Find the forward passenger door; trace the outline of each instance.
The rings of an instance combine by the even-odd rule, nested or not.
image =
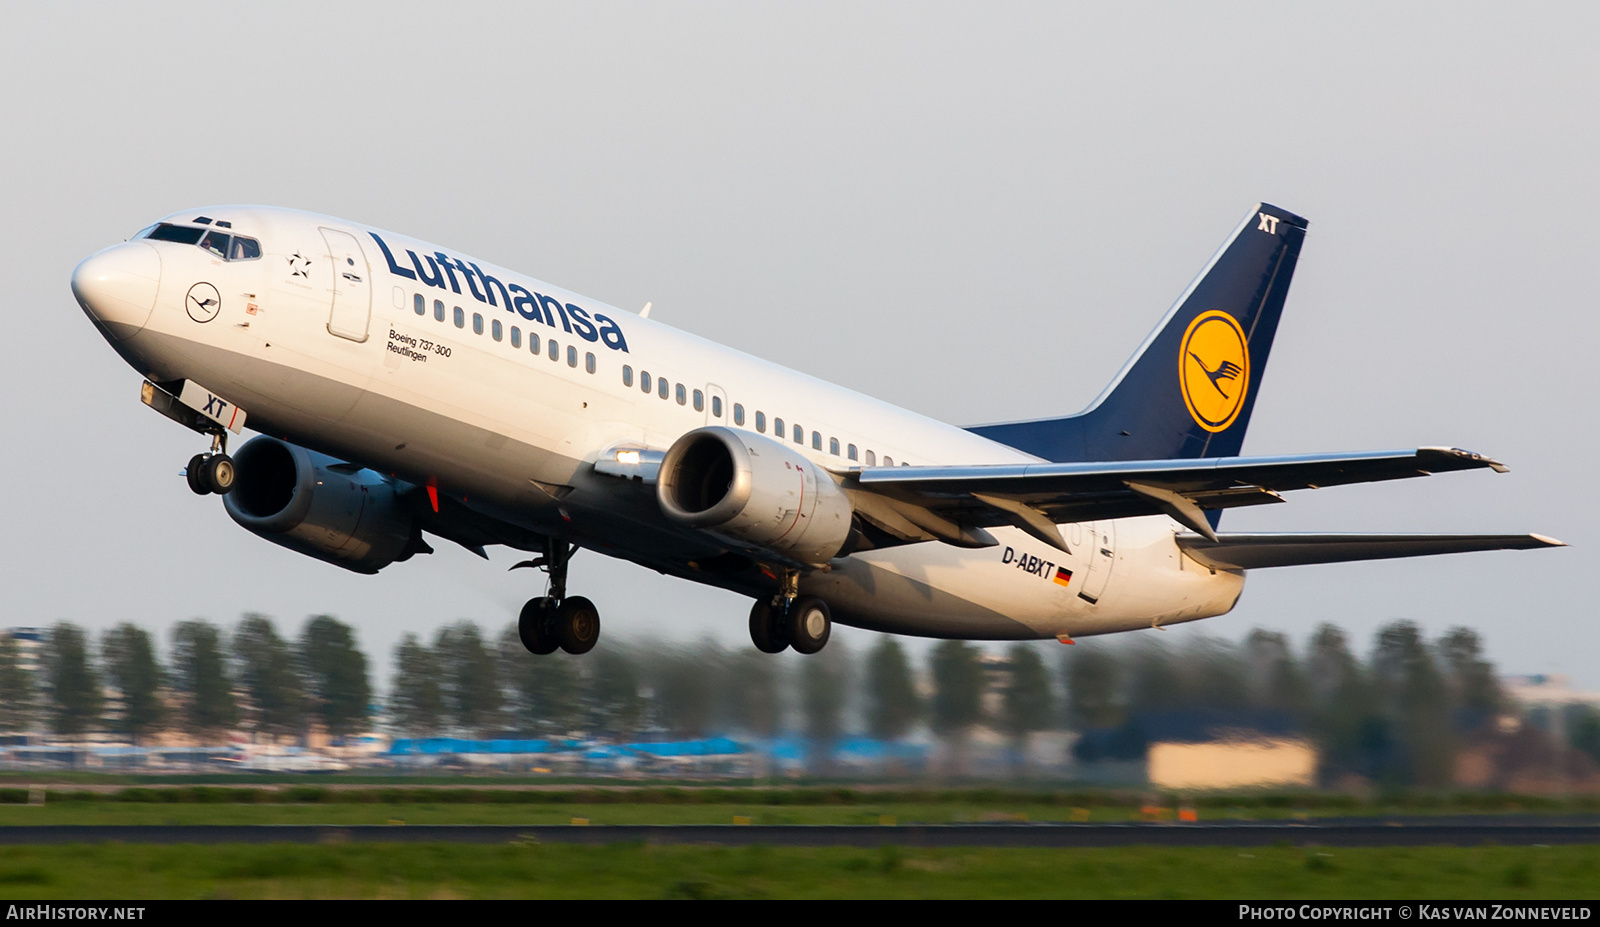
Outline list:
[[[319,228],[327,246],[332,269],[331,311],[327,328],[331,334],[357,342],[367,341],[370,319],[371,297],[370,269],[358,240],[350,233],[328,228]]]

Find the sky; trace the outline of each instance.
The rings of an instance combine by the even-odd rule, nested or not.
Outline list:
[[[629,310],[653,302],[652,318],[957,425],[1072,413],[1095,397],[1238,221],[1262,200],[1308,217],[1311,226],[1243,451],[1253,455],[1456,445],[1503,460],[1512,469],[1291,494],[1289,503],[1228,513],[1224,530],[1543,533],[1571,548],[1255,571],[1232,614],[1158,633],[1173,643],[1270,627],[1301,641],[1322,621],[1344,626],[1364,653],[1380,624],[1407,618],[1435,636],[1457,624],[1477,628],[1501,672],[1557,672],[1600,690],[1600,633],[1595,624],[1597,434],[1600,152],[1600,8],[1579,4],[700,3],[398,4],[33,4],[10,9],[0,43],[0,282],[9,322],[0,385],[0,469],[9,495],[0,547],[0,625],[79,624],[98,632],[128,620],[160,633],[189,617],[231,626],[245,612],[267,613],[292,635],[310,614],[330,613],[353,625],[383,679],[400,636],[466,618],[497,632],[540,587],[507,550],[486,562],[449,544],[368,578],[285,551],[235,526],[217,498],[192,496],[178,471],[205,442],[138,404],[139,375],[117,358],[75,305],[67,281],[76,262],[172,211],[230,202],[308,209],[420,237]],[[595,600],[611,640],[700,639],[747,647],[747,600],[585,552],[573,560],[571,589]],[[839,628],[834,646],[871,647],[875,634]]]

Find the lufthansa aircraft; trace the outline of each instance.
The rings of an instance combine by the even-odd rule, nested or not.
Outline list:
[[[1218,533],[1221,509],[1280,502],[1284,491],[1504,466],[1458,448],[1268,457],[1238,457],[1305,232],[1306,220],[1266,203],[1252,209],[1102,395],[1076,416],[964,428],[947,425],[490,264],[415,239],[324,216],[276,208],[225,206],[176,213],[81,262],[71,278],[76,299],[115,350],[143,376],[143,403],[212,440],[184,471],[195,493],[220,493],[233,520],[269,541],[363,574],[429,551],[428,534],[479,552],[497,543],[536,555],[518,565],[546,570],[549,588],[520,611],[520,637],[533,653],[589,651],[600,635],[597,609],[566,589],[568,559],[580,546],[753,597],[749,632],[759,650],[815,653],[827,643],[832,621],[893,633],[959,639],[1061,639],[1184,622],[1228,613],[1252,568],[1561,544],[1537,535],[1424,536]],[[248,424],[260,434],[227,454],[227,439]]]

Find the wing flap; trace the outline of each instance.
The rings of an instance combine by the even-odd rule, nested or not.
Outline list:
[[[1214,569],[1231,570],[1409,557],[1490,550],[1527,549],[1566,546],[1564,542],[1535,534],[1509,535],[1390,535],[1368,534],[1224,534],[1211,539],[1195,535],[1177,535],[1177,543],[1186,554],[1201,564]]]
[[[1409,478],[1456,470],[1506,468],[1495,460],[1456,448],[1423,448],[1362,454],[1081,463],[1039,463],[998,465],[860,468],[845,474],[847,488],[861,494],[877,494],[897,502],[897,512],[936,537],[949,532],[942,523],[931,530],[912,509],[921,509],[965,529],[1015,525],[1039,538],[1041,520],[1057,524],[1167,513],[1202,536],[1211,532],[1202,511],[1281,502],[1280,492],[1336,485]]]

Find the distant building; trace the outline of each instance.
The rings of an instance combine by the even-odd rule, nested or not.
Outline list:
[[[1500,677],[1501,686],[1506,695],[1526,709],[1563,707],[1577,705],[1586,706],[1600,710],[1600,693],[1573,689],[1568,676],[1563,674],[1531,674]]]
[[[0,632],[18,644],[19,667],[28,673],[35,674],[39,672],[42,652],[49,636],[49,628],[16,627]]]
[[[1188,743],[1158,742],[1149,744],[1147,763],[1149,784],[1160,788],[1192,790],[1215,789],[1311,787],[1316,783],[1318,753],[1308,740],[1293,738],[1261,738]]]

